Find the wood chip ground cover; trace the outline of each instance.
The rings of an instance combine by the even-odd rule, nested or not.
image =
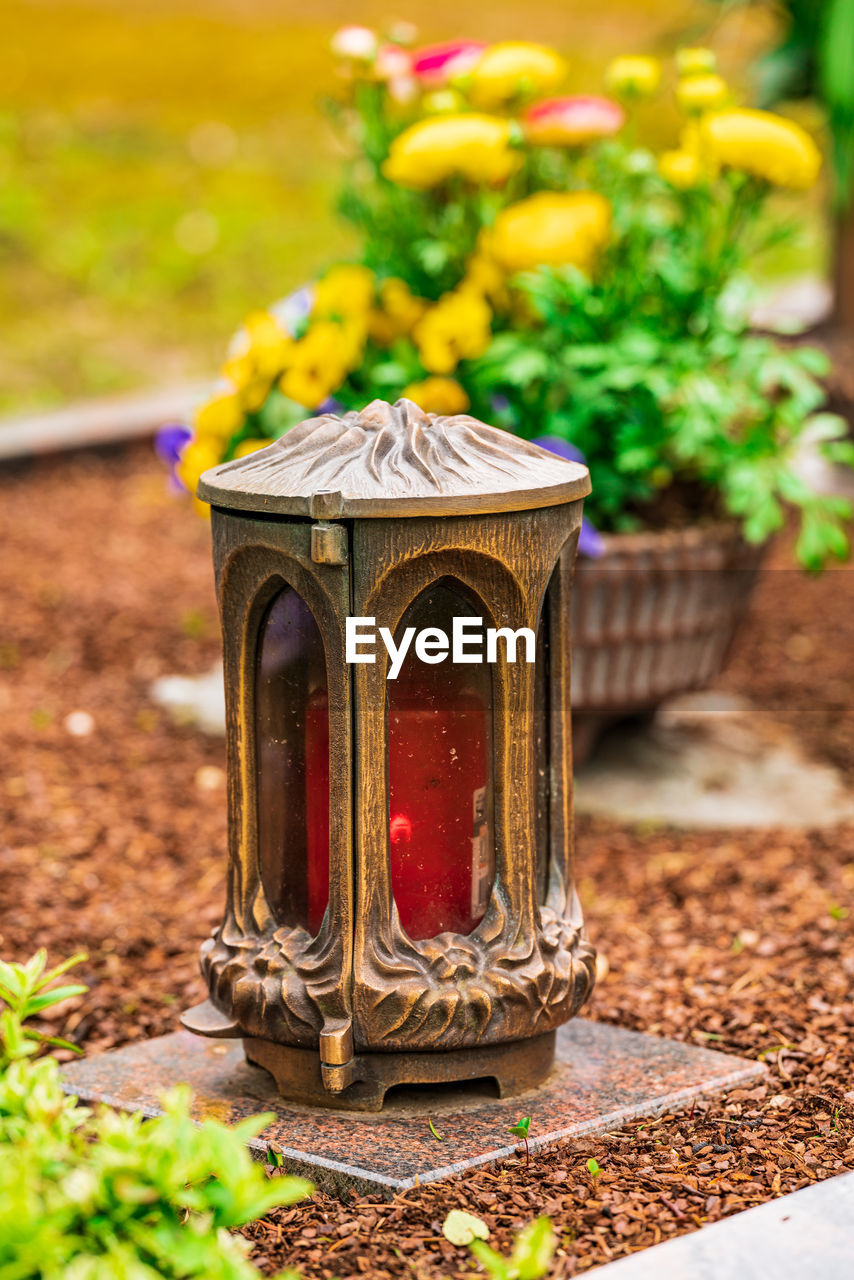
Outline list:
[[[589,928],[606,968],[587,1013],[596,1019],[762,1059],[770,1068],[767,1082],[693,1109],[534,1154],[528,1169],[523,1155],[453,1181],[410,1191],[388,1204],[369,1197],[315,1198],[246,1228],[259,1266],[270,1272],[289,1264],[308,1277],[467,1277],[477,1269],[466,1251],[443,1238],[440,1225],[453,1207],[484,1219],[493,1245],[507,1247],[516,1229],[542,1212],[552,1217],[560,1242],[553,1275],[566,1277],[854,1166],[854,883],[854,826],[816,832],[696,833],[587,820],[578,825],[577,870]],[[44,944],[54,959],[86,947],[88,992],[63,1019],[65,1030],[91,1053],[175,1029],[178,1010],[203,997],[196,961],[199,944],[219,918],[223,894],[225,803],[222,743],[170,724],[147,700],[148,685],[158,674],[205,671],[219,649],[206,524],[166,495],[161,475],[146,446],[115,453],[51,458],[0,474],[0,807],[0,955],[20,960]],[[810,754],[835,764],[853,787],[854,572],[843,569],[812,580],[787,571],[782,547],[760,581],[752,615],[724,682],[797,730]],[[78,737],[65,726],[77,710],[92,716],[92,732]],[[453,1134],[443,1132],[443,1156],[453,1157]]]

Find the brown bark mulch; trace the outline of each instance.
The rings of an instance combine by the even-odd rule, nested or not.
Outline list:
[[[552,1217],[560,1242],[553,1274],[565,1277],[854,1166],[854,826],[815,832],[687,832],[585,819],[578,827],[577,872],[591,935],[605,959],[588,1016],[766,1061],[769,1080],[694,1109],[536,1153],[526,1169],[523,1157],[381,1203],[371,1197],[315,1198],[247,1228],[259,1265],[270,1271],[291,1264],[307,1277],[468,1276],[473,1261],[439,1234],[447,1209],[464,1207],[488,1222],[494,1244],[506,1246],[517,1228],[541,1212]],[[146,446],[111,454],[58,457],[0,473],[0,955],[20,960],[43,944],[55,959],[85,947],[90,957],[80,970],[91,989],[63,1018],[65,1030],[91,1053],[174,1029],[177,1010],[203,997],[195,960],[199,944],[220,916],[225,830],[222,743],[171,725],[147,698],[148,685],[158,674],[204,671],[219,650],[206,525],[164,493],[162,477]],[[813,755],[836,764],[853,787],[854,573],[845,569],[811,580],[787,570],[781,548],[760,581],[752,614],[723,683],[780,716]],[[95,721],[90,735],[73,736],[65,717],[82,709]],[[586,1167],[592,1156],[602,1170],[595,1179]]]

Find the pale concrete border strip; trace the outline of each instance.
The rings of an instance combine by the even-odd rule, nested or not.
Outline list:
[[[22,417],[0,418],[0,461],[72,449],[90,447],[150,436],[167,421],[187,421],[193,410],[209,393],[213,384],[211,379],[194,383],[186,383],[133,395],[76,403],[59,410]]]
[[[813,1275],[824,1280],[850,1280],[854,1274],[854,1171],[825,1180],[690,1233],[590,1271],[599,1280],[769,1280],[802,1280]]]

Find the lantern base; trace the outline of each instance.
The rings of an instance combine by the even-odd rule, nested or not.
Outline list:
[[[277,1044],[260,1038],[243,1038],[243,1045],[247,1061],[268,1071],[274,1078],[280,1095],[287,1100],[335,1109],[377,1112],[382,1109],[386,1093],[390,1088],[401,1085],[454,1083],[491,1078],[495,1080],[500,1098],[510,1097],[542,1084],[550,1074],[554,1063],[556,1033],[552,1031],[522,1040],[488,1046],[454,1050],[407,1053],[359,1052],[353,1059],[353,1083],[338,1093],[324,1087],[318,1051]]]

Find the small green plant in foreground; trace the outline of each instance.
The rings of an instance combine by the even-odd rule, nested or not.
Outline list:
[[[70,984],[48,990],[50,984],[87,957],[82,953],[76,954],[46,973],[47,954],[42,948],[24,965],[13,965],[0,961],[0,998],[7,1006],[0,1016],[0,1032],[3,1048],[0,1060],[25,1057],[37,1052],[41,1045],[47,1044],[81,1053],[78,1047],[60,1038],[48,1036],[23,1023],[64,1000],[87,992],[86,985]]]
[[[164,1114],[152,1120],[103,1108],[93,1112],[64,1094],[58,1064],[50,1057],[35,1058],[42,1042],[64,1044],[25,1025],[25,1020],[86,989],[80,985],[44,989],[81,957],[77,957],[47,973],[45,952],[40,952],[24,965],[0,963],[0,997],[6,1006],[0,1014],[0,1276],[5,1280],[158,1280],[163,1277],[214,1280],[249,1280],[259,1274],[245,1257],[246,1244],[229,1230],[266,1214],[273,1206],[293,1203],[310,1192],[311,1184],[294,1177],[267,1178],[261,1166],[254,1163],[244,1145],[270,1121],[267,1115],[249,1119],[231,1129],[211,1120],[198,1125],[190,1117],[188,1089],[174,1089],[163,1100]]]
[[[530,1164],[529,1144],[528,1140],[530,1125],[530,1117],[523,1117],[513,1126],[509,1127],[508,1132],[513,1134],[524,1142],[526,1158],[526,1167]]]
[[[537,1280],[548,1272],[557,1242],[550,1220],[546,1217],[540,1217],[527,1225],[516,1237],[510,1256],[505,1257],[495,1251],[482,1239],[474,1239],[469,1246],[471,1251],[494,1280]]]
[[[602,1173],[602,1169],[595,1158],[592,1157],[587,1160],[586,1165],[588,1171],[594,1180],[598,1178]]]
[[[463,1210],[455,1209],[449,1212],[443,1224],[442,1233],[451,1243],[460,1246],[466,1245],[495,1280],[537,1280],[549,1270],[557,1242],[550,1220],[546,1217],[541,1217],[530,1223],[515,1237],[510,1256],[506,1258],[488,1245],[489,1227],[479,1218]]]

